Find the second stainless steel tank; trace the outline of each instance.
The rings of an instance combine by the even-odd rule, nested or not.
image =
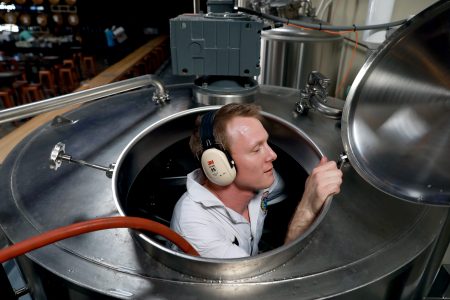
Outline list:
[[[329,90],[329,95],[334,95],[339,68],[343,39],[341,36],[328,34],[323,32],[299,29],[289,26],[282,27],[262,32],[261,47],[261,73],[258,81],[262,84],[290,87],[299,89],[304,87],[309,73],[314,70],[320,70],[322,74],[331,79]]]

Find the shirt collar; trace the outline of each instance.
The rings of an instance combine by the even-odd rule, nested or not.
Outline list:
[[[200,169],[197,169],[187,175],[187,190],[191,197],[193,201],[201,204],[207,207],[220,206],[224,206],[222,202],[211,192],[202,185],[206,180],[204,175]]]
[[[199,203],[205,207],[209,207],[210,208],[214,207],[218,208],[222,208],[223,210],[234,223],[247,222],[244,218],[237,213],[227,207],[213,193],[203,186],[204,181],[206,180],[204,175],[201,169],[197,169],[187,175],[187,191],[190,195],[193,202]]]

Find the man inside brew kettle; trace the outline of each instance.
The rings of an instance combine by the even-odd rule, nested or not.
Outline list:
[[[202,257],[213,258],[239,258],[258,254],[258,246],[262,233],[266,214],[269,206],[284,199],[283,192],[284,183],[272,166],[277,156],[268,143],[269,136],[262,124],[263,119],[259,107],[253,104],[240,104],[232,103],[222,106],[218,111],[211,111],[199,117],[190,141],[191,150],[201,163],[201,168],[195,170],[187,175],[187,190],[178,201],[175,207],[171,222],[171,228],[185,238],[199,253]],[[296,208],[287,230],[285,234],[285,244],[293,241],[308,229],[316,218],[328,196],[339,193],[342,180],[342,174],[335,162],[323,157],[306,180],[303,194]]]

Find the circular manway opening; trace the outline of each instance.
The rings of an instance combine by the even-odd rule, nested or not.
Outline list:
[[[186,190],[186,175],[200,166],[189,150],[189,137],[173,144],[155,157],[145,166],[131,186],[125,204],[124,210],[128,216],[135,216],[150,219],[170,227],[172,212],[178,200]],[[272,144],[273,150],[279,155],[273,165],[285,182],[286,187],[285,192],[287,196],[285,200],[270,206],[265,221],[263,233],[259,247],[261,252],[269,251],[283,245],[285,233],[292,214],[303,192],[303,187],[300,183],[306,181],[307,173],[295,160],[278,147]],[[143,233],[161,246],[167,246],[167,241],[160,236]]]
[[[259,246],[260,254],[248,258],[232,259],[214,259],[194,257],[172,250],[168,242],[159,236],[133,231],[135,238],[150,255],[174,269],[183,273],[209,279],[233,279],[254,276],[273,269],[284,263],[301,250],[300,246],[307,234],[289,245],[283,245],[284,237],[291,217],[303,192],[304,183],[308,174],[320,158],[320,152],[304,133],[292,125],[272,115],[264,114],[266,121],[264,125],[270,136],[269,142],[278,156],[274,166],[285,182],[285,193],[288,197],[283,201],[269,206],[262,237]],[[120,212],[125,215],[143,217],[170,226],[173,208],[180,197],[185,191],[186,175],[200,166],[189,150],[189,137],[196,117],[205,112],[205,108],[184,112],[156,123],[145,130],[128,145],[119,159],[114,177],[116,203]],[[319,221],[316,221],[307,233],[312,231]],[[322,215],[326,213],[327,209],[323,209]]]

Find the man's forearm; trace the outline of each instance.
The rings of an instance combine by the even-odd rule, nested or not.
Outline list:
[[[342,172],[337,167],[336,163],[332,161],[328,161],[327,157],[322,157],[320,162],[312,171],[305,183],[305,189],[302,198],[297,207],[289,226],[285,240],[285,244],[290,242],[296,239],[308,229],[314,221],[317,215],[320,211],[326,200],[332,195],[339,193],[342,180]]]
[[[316,215],[312,212],[299,206],[296,210],[293,216],[289,225],[285,239],[285,244],[287,244],[294,240],[306,231],[311,225],[315,219]]]

